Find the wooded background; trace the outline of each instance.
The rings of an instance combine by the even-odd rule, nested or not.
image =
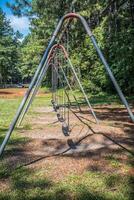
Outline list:
[[[126,95],[130,96],[134,94],[134,0],[78,0],[74,1],[68,0],[17,0],[12,4],[7,4],[15,15],[20,16],[28,16],[30,20],[30,34],[21,42],[22,35],[18,32],[15,33],[11,27],[10,24],[2,10],[0,10],[0,79],[1,87],[4,87],[8,83],[29,83],[39,63],[45,49],[50,39],[58,20],[65,14],[72,10],[84,16],[96,37],[113,72],[120,86]],[[109,93],[114,93],[112,86],[99,59],[98,59],[94,49],[90,41],[83,30],[81,24],[74,21],[70,30],[69,43],[69,55],[74,65],[75,66],[80,66],[81,80],[85,88],[93,94],[97,94],[103,91]]]

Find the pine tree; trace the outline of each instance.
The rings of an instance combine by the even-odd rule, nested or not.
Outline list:
[[[16,76],[17,78],[17,68],[18,50],[18,40],[17,40],[13,31],[13,30],[10,25],[10,21],[6,19],[6,17],[1,8],[0,10],[0,80],[1,86],[5,87],[6,83],[12,83],[13,79],[15,79]]]

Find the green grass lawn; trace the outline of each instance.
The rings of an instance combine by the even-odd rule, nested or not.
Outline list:
[[[64,200],[134,200],[134,179],[131,175],[127,175],[121,176],[120,174],[114,173],[114,174],[88,170],[80,175],[71,174],[58,182],[56,182],[52,179],[48,178],[47,171],[45,172],[40,169],[37,170],[32,168],[24,167],[20,167],[16,166],[16,168],[9,167],[8,157],[12,156],[12,148],[17,148],[19,144],[22,144],[28,142],[28,138],[22,138],[18,133],[20,129],[16,129],[14,132],[8,145],[6,148],[6,152],[0,160],[0,180],[9,186],[0,193],[0,200]],[[20,97],[16,99],[0,99],[0,144],[3,139],[11,121],[18,107],[21,100]],[[48,95],[47,98],[41,97],[37,97],[29,113],[30,117],[31,116],[37,113],[33,110],[34,106],[43,106],[50,105],[51,96]],[[114,155],[107,158],[115,168],[120,165],[120,161],[115,159]],[[126,168],[134,164],[127,162]],[[24,125],[23,129],[30,129],[30,127]],[[99,103],[98,97],[95,102]],[[107,98],[103,97],[103,102]]]

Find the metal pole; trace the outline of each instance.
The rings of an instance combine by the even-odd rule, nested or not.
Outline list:
[[[71,69],[73,72],[75,76],[81,90],[84,96],[89,108],[90,108],[91,112],[95,119],[96,123],[99,123],[95,113],[92,107],[86,94],[80,81],[74,68],[72,64],[70,59],[68,58],[67,60],[69,64],[69,65],[71,68]]]
[[[34,98],[36,95],[38,91],[40,86],[43,79],[46,74],[48,68],[48,64],[45,64],[47,65],[43,65],[45,66],[43,67],[38,79],[36,83],[31,96],[28,100],[26,105],[23,110],[18,122],[18,126],[20,126],[25,116],[25,115],[27,112],[29,108],[32,103]]]
[[[28,100],[27,99],[27,103],[22,112],[19,118],[18,126],[20,126],[23,120],[25,115],[33,101],[34,98],[37,93],[43,79],[45,75],[48,68],[49,59],[50,59],[49,57],[51,53],[51,51],[50,51],[44,64],[44,66],[43,66],[41,71],[36,82],[34,87],[32,91],[32,93]]]

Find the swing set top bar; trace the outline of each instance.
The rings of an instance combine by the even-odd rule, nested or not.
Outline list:
[[[74,13],[69,13],[62,17],[57,26],[54,32],[46,50],[41,61],[33,78],[28,90],[27,91],[21,103],[13,120],[5,137],[3,142],[0,147],[0,154],[1,156],[9,139],[14,129],[26,103],[29,97],[41,71],[44,65],[44,64],[48,57],[48,55],[53,45],[58,34],[59,33],[64,21],[67,19],[76,18],[80,20],[83,25],[93,44],[95,49],[101,60],[112,82],[115,87],[118,94],[123,103],[127,109],[128,112],[132,121],[134,122],[134,116],[129,106],[127,101],[124,96],[116,80],[113,75],[107,62],[103,55],[103,54],[99,47],[95,38],[92,33],[88,24],[84,18],[78,14]]]
[[[63,51],[65,59],[66,58],[68,58],[68,54],[67,51],[66,51],[64,46],[60,44],[56,44],[52,46],[50,51],[49,54],[50,55],[49,58],[50,59],[53,58],[53,54],[56,49],[61,49]],[[49,59],[48,61],[49,64]]]
[[[65,15],[61,18],[61,19],[57,27],[57,29],[56,29],[54,34],[53,35],[53,36],[57,36],[57,30],[58,32],[61,27],[63,23],[66,19],[70,19],[70,20],[74,18],[76,18],[80,20],[84,27],[88,35],[91,37],[93,34],[90,29],[90,28],[87,23],[85,19],[85,18],[80,15],[76,13],[69,13]]]

